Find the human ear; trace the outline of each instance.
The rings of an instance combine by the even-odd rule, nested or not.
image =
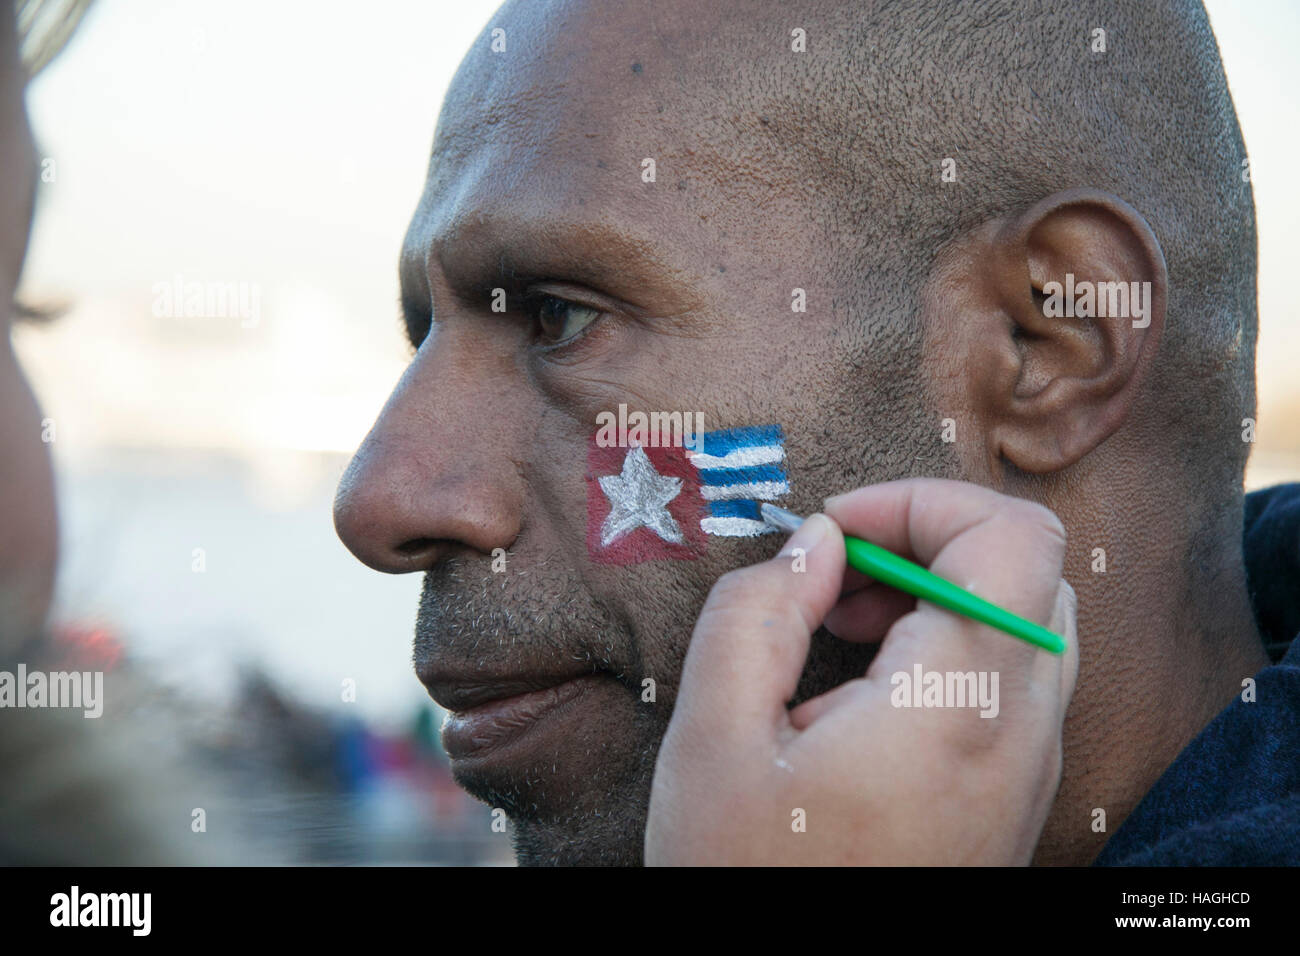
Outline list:
[[[979,252],[984,264],[979,270],[987,307],[980,320],[988,327],[969,341],[975,353],[967,367],[991,457],[1029,473],[1050,473],[1072,466],[1118,430],[1131,412],[1156,356],[1165,317],[1168,280],[1164,256],[1154,232],[1139,212],[1118,197],[1099,190],[1082,188],[1056,193],[992,226]]]

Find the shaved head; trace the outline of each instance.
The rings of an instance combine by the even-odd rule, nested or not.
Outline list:
[[[1087,827],[1086,807],[1106,806],[1121,820],[1252,661],[1253,630],[1240,560],[1242,418],[1254,414],[1254,219],[1241,139],[1211,31],[1199,5],[1150,3],[1131,11],[1078,3],[820,3],[799,11],[779,2],[618,4],[532,0],[505,4],[466,55],[438,118],[429,175],[401,255],[402,306],[415,357],[340,486],[335,524],[353,552],[381,571],[426,573],[415,644],[416,669],[436,700],[453,711],[589,671],[585,692],[510,741],[457,739],[453,768],[465,788],[508,813],[521,862],[639,862],[650,780],[696,614],[719,574],[774,553],[771,538],[716,538],[694,559],[610,565],[586,541],[587,450],[597,416],[617,408],[700,411],[712,429],[778,423],[785,429],[790,509],[818,511],[823,497],[873,482],[919,475],[959,478],[1043,502],[1060,514],[1071,536],[1066,575],[1080,595],[1081,671],[1066,729],[1066,778],[1039,850],[1043,862],[1089,862],[1105,840]],[[850,635],[817,631],[796,703],[864,672],[874,650],[870,619]],[[1067,277],[1148,288],[1146,321],[1047,312],[1049,290]],[[1094,573],[1099,548],[1119,573]],[[1204,608],[1207,575],[1217,598]]]

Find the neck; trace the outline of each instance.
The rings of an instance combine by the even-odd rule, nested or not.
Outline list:
[[[1170,573],[1190,563],[1183,553],[1113,555],[1108,573],[1094,572],[1092,553],[1072,554],[1065,573],[1079,596],[1080,671],[1063,730],[1064,762],[1062,782],[1032,862],[1047,865],[1088,865],[1189,742],[1241,692],[1242,681],[1268,665],[1248,597],[1240,545],[1239,527],[1219,539],[1231,543],[1216,561],[1199,561],[1185,574],[1174,575],[1184,587],[1169,587]],[[1135,575],[1132,568],[1152,569]]]

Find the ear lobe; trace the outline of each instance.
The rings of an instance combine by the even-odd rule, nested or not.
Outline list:
[[[1164,256],[1155,235],[1141,214],[1117,197],[1096,189],[1075,189],[1053,195],[1007,221],[993,233],[989,277],[998,312],[1004,317],[998,332],[1005,340],[994,344],[1000,361],[989,363],[979,392],[993,456],[1029,473],[1054,472],[1074,464],[1112,435],[1129,415],[1157,350],[1164,322],[1168,280]]]

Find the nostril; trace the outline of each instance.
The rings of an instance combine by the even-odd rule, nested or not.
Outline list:
[[[436,539],[424,537],[409,540],[397,546],[395,550],[399,553],[406,557],[422,555],[432,550],[436,547],[437,543]]]

